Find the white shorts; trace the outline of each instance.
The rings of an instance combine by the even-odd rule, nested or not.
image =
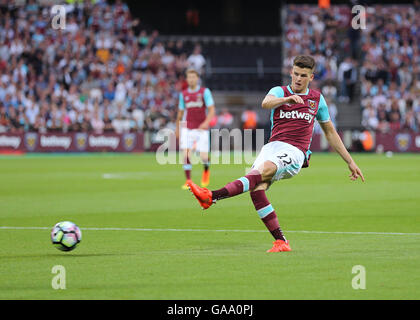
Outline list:
[[[252,169],[258,169],[267,160],[272,162],[277,165],[277,170],[276,174],[272,177],[272,182],[282,179],[287,179],[292,177],[298,174],[304,162],[305,158],[304,153],[297,148],[287,143],[279,141],[274,141],[268,143],[264,145],[256,159],[253,164]]]
[[[209,144],[210,136],[208,130],[194,129],[182,128],[180,134],[180,149],[187,149],[194,150],[198,152],[209,152]]]

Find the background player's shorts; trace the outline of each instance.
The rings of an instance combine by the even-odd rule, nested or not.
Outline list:
[[[188,149],[195,150],[199,152],[209,152],[209,142],[210,136],[208,130],[193,129],[183,128],[182,127],[180,137],[180,149]]]
[[[304,162],[305,158],[304,153],[297,148],[287,143],[279,141],[274,141],[268,143],[264,145],[254,163],[252,167],[254,169],[258,169],[266,160],[273,162],[277,167],[277,173],[273,176],[272,181],[276,181],[282,179],[287,179],[292,177],[298,174]]]

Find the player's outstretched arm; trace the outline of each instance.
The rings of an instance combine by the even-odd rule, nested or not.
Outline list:
[[[324,132],[327,140],[330,145],[339,154],[348,165],[349,169],[351,173],[349,176],[352,181],[356,180],[359,176],[364,183],[365,180],[362,172],[359,168],[348,152],[343,143],[334,126],[330,120],[326,122],[320,122],[320,125]]]
[[[278,98],[273,95],[269,94],[268,93],[262,102],[262,108],[265,109],[271,109],[276,108],[283,104],[303,104],[304,102],[302,98],[298,95],[293,95],[288,97],[284,97]]]

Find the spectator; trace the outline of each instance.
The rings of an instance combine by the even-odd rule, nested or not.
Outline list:
[[[91,125],[93,129],[94,133],[98,134],[102,134],[104,130],[105,124],[101,117],[100,118],[99,110],[96,110],[94,116],[91,121]]]
[[[103,120],[104,124],[103,131],[106,132],[111,132],[115,129],[113,127],[111,118],[109,116],[108,110],[106,107],[104,110],[104,118]]]
[[[220,128],[224,128],[231,129],[232,127],[233,121],[233,117],[231,113],[229,112],[227,108],[223,108],[225,109],[222,109],[221,113],[218,117],[218,127]]]
[[[201,51],[201,47],[200,45],[196,45],[194,48],[193,53],[189,56],[187,60],[189,69],[190,68],[192,68],[196,70],[201,74],[202,74],[204,70],[203,69],[206,62],[205,58],[202,56]]]
[[[353,87],[357,80],[356,67],[352,61],[351,57],[347,57],[340,65],[338,69],[338,80],[340,83],[340,92],[339,99],[340,101],[349,102],[353,92]]]
[[[257,128],[258,118],[257,113],[253,110],[249,108],[243,112],[242,115],[241,119],[242,121],[242,125],[243,129],[255,129]]]
[[[379,120],[376,114],[376,112],[372,105],[369,105],[368,107],[363,110],[362,121],[362,125],[367,129],[371,130],[375,130],[377,129],[379,124]]]
[[[9,116],[8,116],[6,112],[6,109],[3,104],[2,106],[1,104],[0,109],[0,133],[8,131],[10,124]]]
[[[415,131],[415,133],[418,129],[418,125],[414,111],[411,106],[407,108],[404,118],[401,128],[405,130],[411,131]]]

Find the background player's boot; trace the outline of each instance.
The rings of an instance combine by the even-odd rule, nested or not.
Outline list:
[[[184,190],[188,190],[189,189],[188,182],[192,181],[190,180],[186,180],[185,184],[181,186],[183,187],[180,187]]]
[[[266,251],[269,252],[280,252],[291,251],[291,246],[290,248],[289,241],[287,240],[285,241],[281,240],[277,240],[273,242],[273,247],[269,250]]]
[[[210,171],[208,170],[204,170],[206,171],[203,171],[201,182],[201,187],[207,187],[209,185],[210,179]]]
[[[189,181],[188,184],[190,190],[196,198],[203,209],[208,209],[213,203],[212,196],[212,192],[206,188],[201,188],[191,181]]]

